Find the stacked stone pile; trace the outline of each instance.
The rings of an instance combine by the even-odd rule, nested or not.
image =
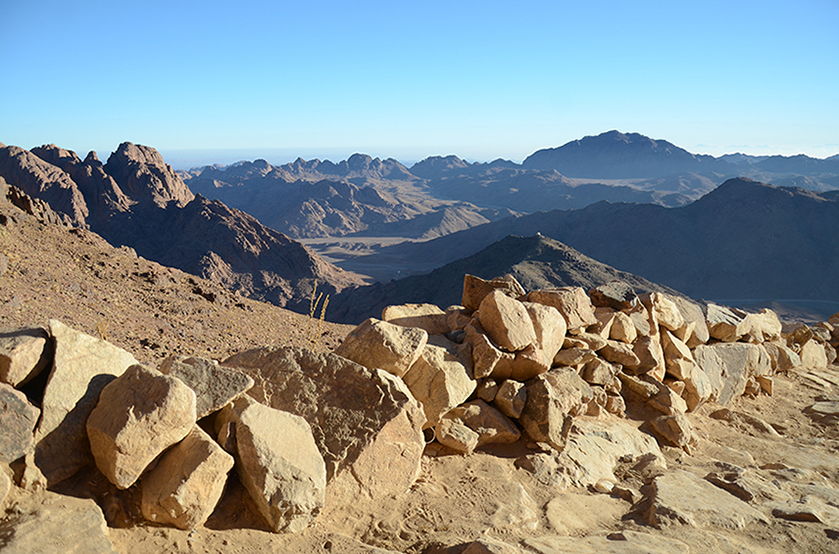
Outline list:
[[[742,395],[773,394],[773,373],[805,368],[810,379],[836,379],[820,369],[834,361],[839,343],[839,314],[822,324],[784,328],[770,309],[754,315],[711,304],[704,307],[682,298],[659,293],[637,296],[627,284],[613,281],[589,291],[574,287],[525,292],[512,277],[486,280],[466,275],[461,306],[406,305],[386,307],[380,320],[368,319],[352,331],[335,353],[318,353],[301,348],[267,347],[245,351],[219,363],[199,358],[169,357],[157,369],[142,365],[127,352],[51,320],[48,328],[33,327],[0,331],[0,463],[0,498],[11,491],[10,473],[22,489],[54,488],[92,470],[107,479],[108,490],[90,493],[104,506],[107,497],[136,499],[136,515],[122,517],[191,530],[205,522],[222,497],[229,472],[234,469],[268,526],[276,532],[295,532],[310,526],[324,508],[350,505],[360,496],[380,498],[405,492],[418,478],[422,455],[451,450],[467,455],[482,445],[527,439],[533,452],[516,462],[545,483],[558,486],[583,485],[607,492],[617,485],[615,467],[628,461],[645,467],[665,464],[659,444],[691,450],[694,439],[687,414],[710,402],[720,405],[717,418],[737,417],[723,408]],[[839,407],[826,402],[812,408],[819,417],[839,417]],[[94,507],[91,526],[105,529],[102,511]]]

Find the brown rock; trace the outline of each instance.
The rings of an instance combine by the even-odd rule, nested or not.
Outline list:
[[[690,377],[695,366],[695,362],[689,348],[685,344],[666,329],[662,329],[661,336],[661,342],[664,355],[666,370],[674,377],[680,380],[684,380]]]
[[[311,524],[324,506],[326,485],[326,467],[314,439],[311,428],[304,418],[265,406],[245,395],[225,407],[216,418],[216,426],[224,435],[231,432],[227,430],[232,423],[235,438],[237,469],[240,479],[273,531],[278,532],[299,532]]]
[[[306,349],[289,347],[265,347],[247,351],[227,359],[222,365],[237,368],[253,377],[256,384],[247,394],[275,408],[301,416],[310,424],[317,445],[325,461],[331,501],[339,504],[352,502],[360,494],[375,498],[403,492],[413,484],[419,473],[421,457],[425,446],[422,430],[425,419],[422,409],[401,379],[381,370],[369,369],[334,354],[316,353]]]
[[[685,321],[681,311],[675,301],[673,297],[664,293],[654,292],[641,295],[640,299],[648,311],[652,313],[659,326],[661,326],[671,331],[675,331],[684,325]]]
[[[581,287],[561,287],[561,288],[530,291],[527,296],[528,301],[555,307],[566,320],[568,331],[575,330],[598,323],[594,313],[594,308],[589,297]]]
[[[466,341],[472,346],[472,357],[473,375],[476,379],[487,377],[493,374],[496,364],[502,359],[503,354],[483,332],[483,330],[471,324],[466,326]]]
[[[706,308],[706,318],[710,336],[718,340],[725,342],[735,342],[744,334],[743,319],[728,308],[714,304],[708,304]]]
[[[0,462],[12,462],[25,455],[32,447],[34,439],[33,433],[41,411],[31,405],[24,394],[5,383],[0,383]]]
[[[622,311],[629,311],[640,304],[640,300],[630,285],[624,282],[615,280],[594,288],[589,291],[589,295],[594,306],[599,307],[609,307],[615,310]]]
[[[533,440],[547,442],[561,452],[565,442],[563,432],[567,419],[574,416],[586,409],[586,404],[594,397],[591,388],[574,370],[557,368],[526,382],[527,400],[519,421]]]
[[[435,430],[435,438],[442,444],[462,454],[471,454],[478,445],[480,439],[480,435],[471,429],[459,419],[442,418],[436,425]]]
[[[505,364],[497,364],[492,376],[500,379],[511,378],[519,381],[523,381],[532,378],[549,370],[553,362],[553,359],[548,359],[544,351],[534,345],[529,345],[524,349],[516,353],[510,364],[510,369],[509,374],[504,371]]]
[[[630,344],[634,343],[638,335],[638,331],[631,318],[626,314],[622,312],[617,312],[610,328],[609,338],[618,341]]]
[[[446,309],[447,323],[448,327],[452,330],[458,330],[465,329],[467,325],[471,322],[471,314],[473,313],[462,306],[451,306]]]
[[[609,339],[611,335],[611,328],[615,319],[617,312],[611,308],[597,307],[595,309],[595,317],[598,321],[587,329],[597,334],[604,339]]]
[[[196,395],[196,410],[197,418],[202,418],[218,410],[231,401],[251,388],[254,384],[253,379],[243,373],[218,366],[214,361],[196,357],[170,356],[161,363],[159,370],[163,374],[178,378],[193,390]]]
[[[771,368],[778,372],[786,372],[801,366],[801,358],[796,352],[787,347],[785,343],[780,340],[775,342],[765,342],[763,345],[769,356],[771,361]]]
[[[335,349],[335,353],[370,369],[381,369],[401,378],[419,357],[428,339],[428,334],[424,329],[406,327],[370,318],[349,333],[342,344]]]
[[[599,358],[595,358],[585,364],[582,374],[583,379],[590,384],[605,386],[612,382],[617,372],[616,367],[609,363]]]
[[[0,330],[0,382],[9,384],[14,387],[20,387],[24,385],[36,376],[50,364],[52,355],[52,348],[48,341],[49,337],[46,330],[41,327],[22,327],[24,328]]]
[[[520,432],[514,423],[505,416],[498,410],[481,400],[475,400],[461,405],[447,413],[443,419],[460,420],[468,427],[479,435],[478,446],[493,443],[511,443],[517,441],[520,437]]]
[[[106,342],[76,331],[55,320],[50,320],[50,335],[55,342],[54,361],[43,398],[41,419],[36,434],[35,462],[51,485],[71,476],[82,467],[93,462],[85,425],[98,400],[100,392],[111,381],[137,362],[131,354]]]
[[[409,327],[414,327],[424,329],[429,335],[449,333],[450,329],[446,313],[437,306],[432,304],[405,304],[385,307],[382,313],[382,320],[398,325]]]
[[[475,394],[476,397],[488,403],[492,403],[498,391],[499,387],[498,383],[493,379],[486,379],[478,384]]]
[[[660,380],[663,379],[666,367],[665,364],[663,350],[659,339],[660,333],[653,336],[643,336],[637,339],[632,348],[639,361],[637,368],[627,368],[628,371],[632,371],[636,374],[649,374]]]
[[[520,416],[527,399],[527,389],[523,383],[509,378],[502,383],[494,400],[495,406],[505,415],[511,418],[516,419]]]
[[[608,361],[619,364],[631,371],[639,368],[641,364],[640,360],[633,350],[632,346],[622,342],[614,341],[610,340],[599,352],[600,356]]]
[[[564,348],[558,352],[554,359],[554,365],[561,366],[575,366],[586,363],[596,358],[596,354],[588,348]]]
[[[191,430],[196,420],[195,393],[179,379],[164,375],[157,371],[138,364],[128,368],[124,374],[110,383],[103,389],[96,406],[88,418],[87,431],[93,456],[100,471],[118,488],[125,489],[132,485],[154,459],[169,447],[183,439]]]
[[[666,415],[677,415],[684,414],[688,408],[686,403],[676,391],[665,385],[661,384],[658,393],[648,401],[647,406]]]
[[[174,526],[186,530],[193,529],[204,523],[213,511],[223,493],[229,471],[234,465],[234,458],[227,453],[208,435],[195,425],[188,436],[164,453],[157,465],[143,477],[141,507],[144,517],[151,522]]]
[[[481,303],[486,295],[495,290],[499,290],[511,298],[516,299],[522,298],[525,294],[525,292],[521,285],[512,276],[508,276],[487,281],[466,273],[464,277],[464,282],[462,300],[462,305],[468,310],[473,311],[478,310]]]
[[[484,297],[479,310],[480,324],[494,343],[504,350],[511,352],[522,350],[526,347],[536,342],[536,335],[530,315],[522,303],[509,297],[499,290],[494,290]]]

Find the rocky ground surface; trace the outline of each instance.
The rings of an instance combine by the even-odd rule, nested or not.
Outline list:
[[[527,437],[505,444],[486,444],[464,454],[434,442],[425,447],[414,483],[404,490],[375,495],[329,494],[310,526],[293,533],[276,533],[234,470],[217,506],[202,525],[187,531],[147,521],[131,501],[132,488],[118,495],[100,470],[91,465],[46,491],[33,484],[19,459],[0,465],[0,489],[5,514],[0,523],[0,545],[14,551],[14,537],[33,527],[49,547],[47,538],[64,533],[58,552],[261,552],[432,553],[521,552],[550,554],[564,552],[836,552],[839,541],[839,366],[811,367],[800,365],[772,371],[771,390],[731,398],[726,408],[709,401],[688,412],[692,439],[682,447],[660,446],[660,457],[628,456],[614,461],[613,478],[578,487],[556,477],[547,459],[556,453],[551,445]],[[106,339],[153,368],[172,353],[221,360],[250,348],[272,345],[311,346],[312,328],[322,353],[339,347],[353,328],[322,323],[278,308],[243,299],[205,281],[136,257],[128,250],[115,250],[94,234],[39,222],[0,202],[0,329],[45,325],[53,318],[83,333]],[[645,423],[654,415],[628,404],[626,418],[604,411],[596,416],[577,413],[572,420],[579,429],[603,424],[636,431],[652,440]],[[266,404],[279,399],[264,378],[254,389]],[[228,360],[241,369],[250,366],[247,357]],[[352,473],[362,485],[363,464]],[[342,482],[348,492],[355,481]],[[96,498],[99,508],[84,498]],[[385,375],[383,383],[398,382]]]

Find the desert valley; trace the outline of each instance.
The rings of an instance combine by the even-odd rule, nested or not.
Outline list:
[[[478,164],[447,154],[411,164],[359,154],[338,162],[313,158],[275,166],[261,159],[175,171],[154,147],[124,142],[102,162],[94,151],[82,156],[52,144],[28,149],[0,144],[0,550],[11,552],[285,552],[469,554],[485,553],[836,552],[839,540],[839,157],[696,155],[664,140],[613,130],[537,151],[518,163],[502,159]]]

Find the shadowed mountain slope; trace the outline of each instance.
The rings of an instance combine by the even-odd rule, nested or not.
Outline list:
[[[383,308],[388,305],[408,303],[433,303],[445,309],[448,305],[460,305],[464,274],[470,273],[487,279],[508,274],[513,275],[526,290],[566,286],[581,286],[588,289],[616,279],[629,283],[638,293],[658,291],[679,294],[668,288],[601,263],[551,238],[538,235],[529,237],[509,236],[472,255],[452,262],[427,274],[413,276],[383,284],[379,283],[369,286],[346,290],[330,301],[329,317],[331,321],[358,323],[368,317],[380,317]]]

